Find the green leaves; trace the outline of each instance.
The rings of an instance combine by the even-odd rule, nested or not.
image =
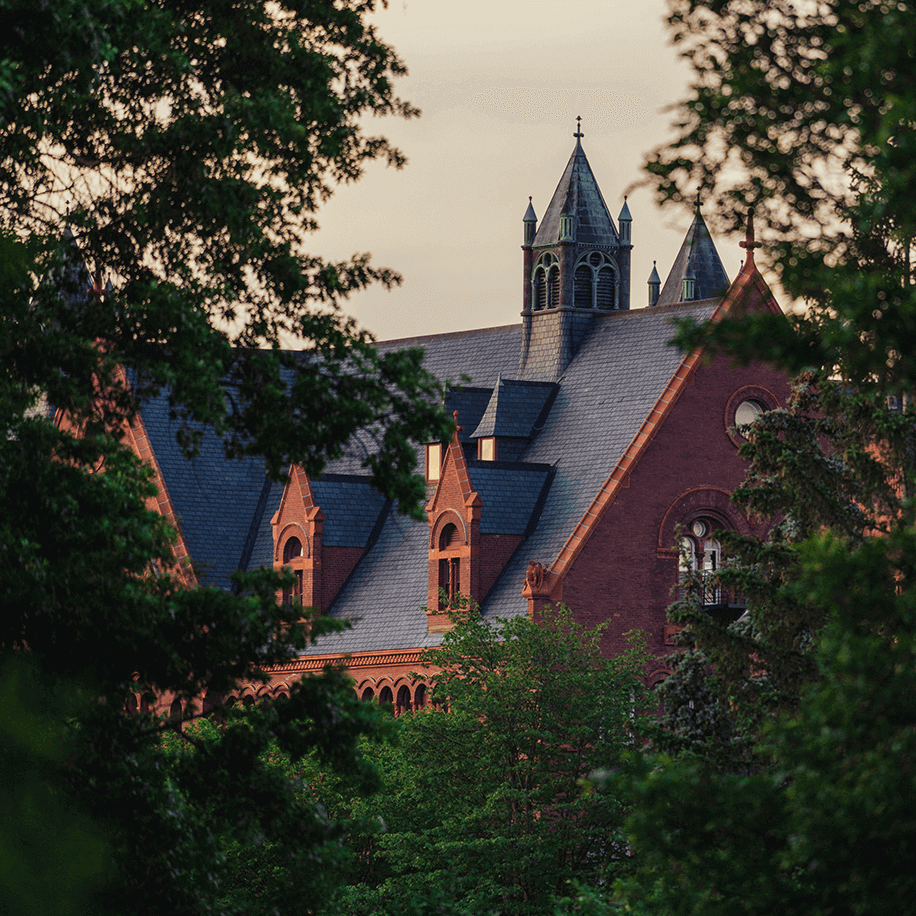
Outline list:
[[[194,454],[205,425],[216,431],[228,456],[259,455],[275,480],[295,461],[313,475],[348,448],[357,448],[375,483],[409,512],[419,513],[424,484],[416,475],[416,445],[446,434],[438,383],[424,371],[419,352],[385,356],[337,308],[349,293],[373,282],[396,283],[397,275],[360,256],[329,264],[306,253],[317,210],[339,181],[357,179],[366,162],[379,156],[398,166],[404,159],[385,139],[362,133],[365,114],[417,114],[391,88],[403,65],[366,20],[373,3],[156,3],[145,0],[62,0],[51,5],[2,0],[0,8],[0,618],[0,652],[30,655],[49,694],[79,693],[81,702],[44,711],[49,731],[61,735],[66,752],[50,757],[28,751],[6,771],[22,812],[30,803],[48,835],[46,873],[61,891],[54,900],[17,872],[3,902],[29,913],[38,900],[49,913],[83,905],[90,876],[93,912],[250,913],[329,908],[341,875],[343,826],[298,791],[299,779],[264,763],[271,751],[350,772],[353,792],[371,791],[378,776],[359,750],[359,738],[387,733],[377,709],[357,703],[343,674],[332,672],[306,679],[282,706],[229,713],[224,701],[246,681],[263,681],[270,666],[289,661],[329,624],[320,620],[289,624],[275,598],[283,580],[270,569],[236,576],[234,593],[188,586],[172,555],[175,533],[154,508],[158,494],[150,469],[134,456],[127,432],[145,398],[167,396],[185,453]],[[4,863],[35,859],[34,825],[25,814],[0,833]],[[255,891],[228,888],[229,861],[261,859],[278,871]],[[204,711],[222,725],[162,744],[163,733]],[[16,714],[0,720],[0,751],[10,758],[8,739]],[[147,710],[157,699],[181,711],[167,720]]]
[[[572,880],[595,885],[626,866],[620,835],[627,798],[612,788],[589,786],[593,771],[619,763],[624,752],[645,733],[648,701],[641,679],[647,661],[641,641],[634,637],[633,648],[618,659],[604,660],[598,648],[599,631],[578,627],[567,609],[551,610],[537,623],[524,618],[493,622],[482,619],[473,606],[464,606],[441,648],[427,652],[427,664],[443,667],[434,694],[450,711],[428,710],[399,718],[400,744],[383,750],[378,758],[385,784],[382,795],[355,808],[364,815],[380,815],[386,829],[364,837],[365,860],[346,894],[344,910],[349,913],[552,913],[570,893]]]

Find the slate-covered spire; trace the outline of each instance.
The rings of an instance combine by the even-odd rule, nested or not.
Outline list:
[[[621,243],[627,245],[632,245],[631,232],[632,217],[627,204],[627,198],[625,195],[623,205],[618,216],[619,234]]]
[[[577,243],[588,245],[620,245],[618,233],[581,144],[582,131],[577,131],[575,147],[537,231],[534,243],[535,247],[552,245],[561,241],[561,215],[571,216],[574,221],[574,236]]]
[[[660,277],[657,270],[656,262],[654,260],[652,271],[648,280],[648,306],[655,306],[659,300],[661,283]]]
[[[532,198],[530,195],[527,209],[523,217],[524,231],[524,245],[529,246],[533,244],[537,227],[537,218],[532,203]]]
[[[693,293],[692,299],[700,300],[719,296],[726,290],[730,282],[701,213],[698,202],[694,219],[687,233],[657,302],[659,306],[671,305],[683,301],[685,286]]]

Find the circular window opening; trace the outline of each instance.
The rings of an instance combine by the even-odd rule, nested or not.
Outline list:
[[[735,412],[735,425],[740,426],[750,424],[762,413],[768,408],[760,401],[753,399],[746,399],[739,404]]]

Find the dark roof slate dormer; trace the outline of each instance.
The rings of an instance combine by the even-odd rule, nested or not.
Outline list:
[[[474,431],[483,416],[492,397],[493,389],[480,387],[457,387],[447,389],[444,400],[444,407],[447,414],[452,415],[457,411],[459,426],[459,440],[464,443],[470,442],[474,437]]]
[[[479,423],[472,433],[472,438],[494,437],[503,438],[533,438],[542,426],[558,386],[554,383],[499,378]]]

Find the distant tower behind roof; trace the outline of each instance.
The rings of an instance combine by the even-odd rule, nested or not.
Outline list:
[[[729,286],[729,279],[701,213],[698,201],[693,221],[687,233],[667,279],[655,304],[659,306],[673,305],[679,302],[713,298],[722,295]]]

